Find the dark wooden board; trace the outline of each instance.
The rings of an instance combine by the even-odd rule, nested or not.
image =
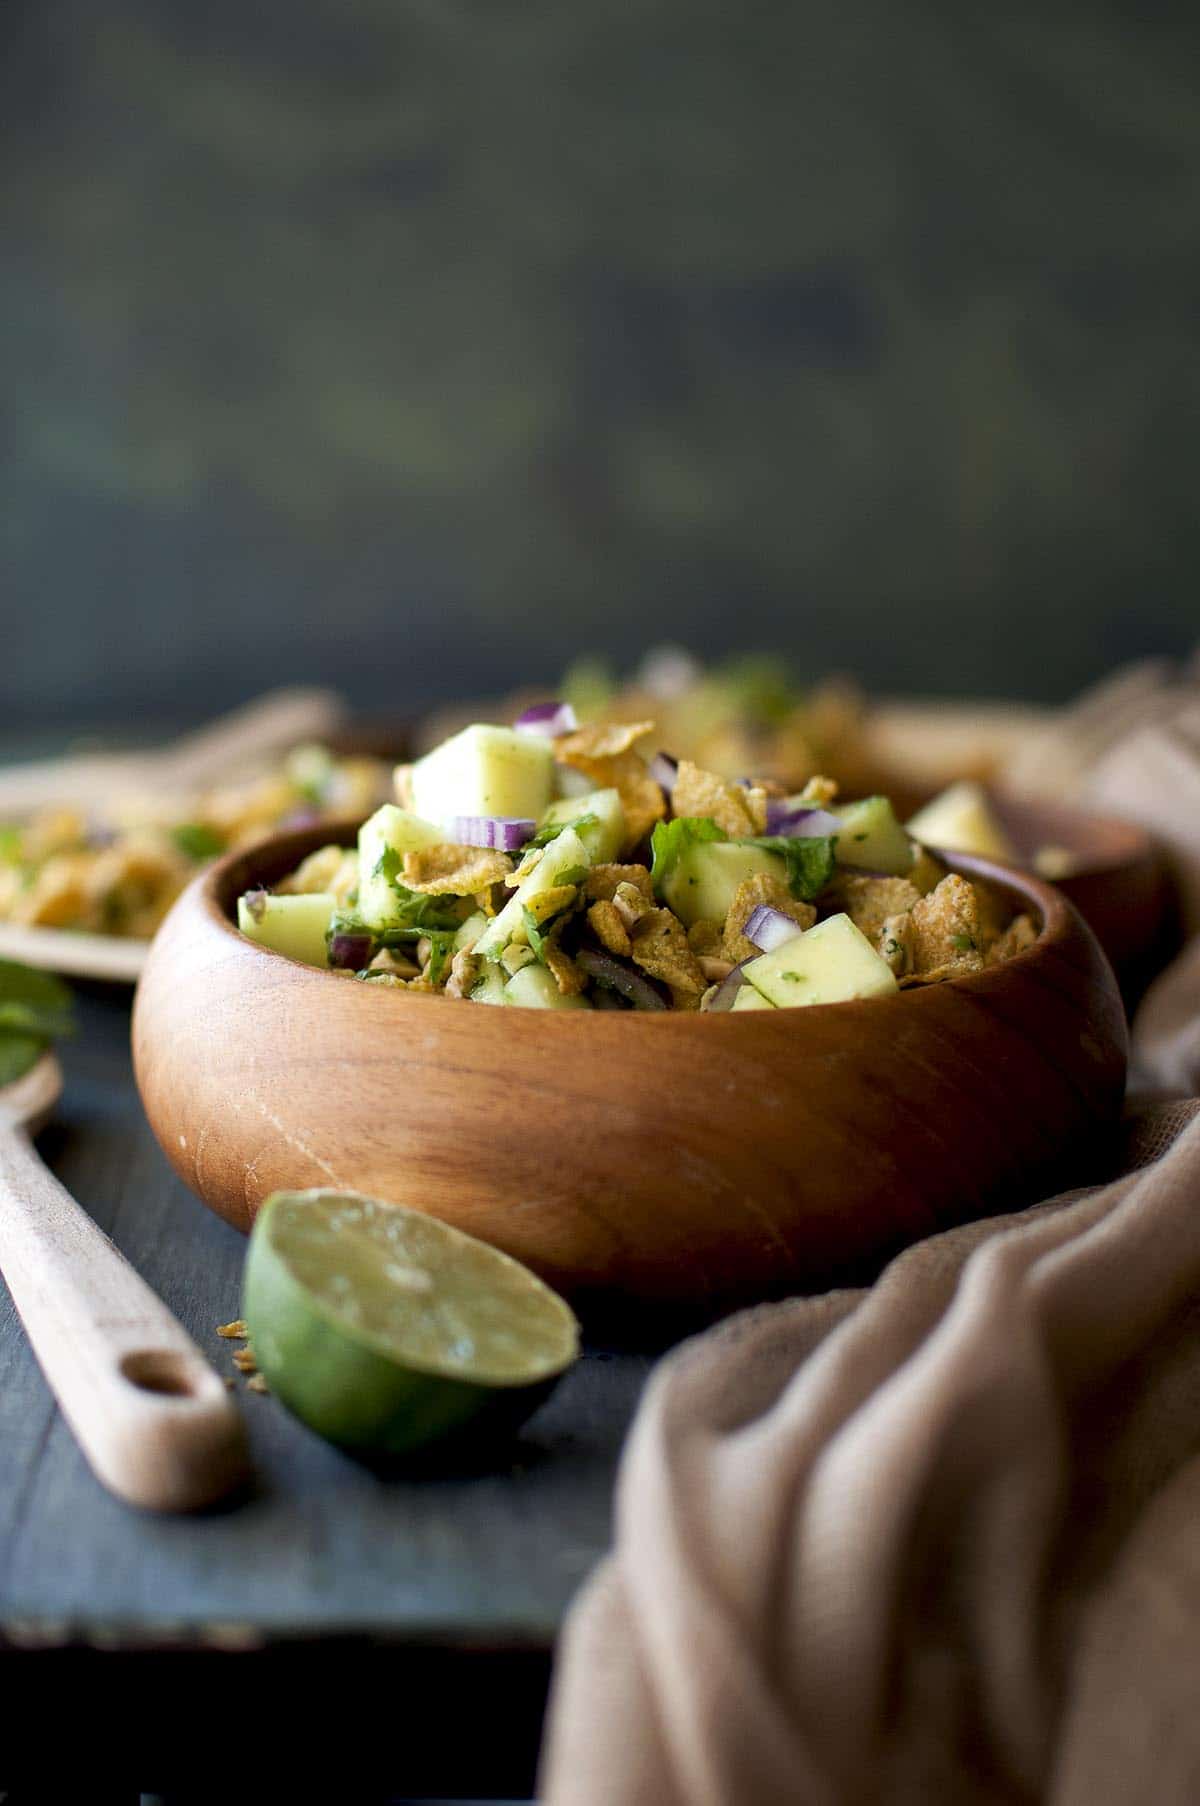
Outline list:
[[[0,1680],[7,1703],[1,1761],[20,1766],[22,1702],[64,1685],[87,1696],[87,1711],[133,1732],[126,1707],[134,1674],[142,1754],[184,1733],[201,1696],[226,1709],[243,1689],[275,1684],[319,1689],[329,1705],[352,1685],[360,1699],[405,1681],[408,1772],[398,1785],[425,1789],[458,1772],[475,1788],[529,1777],[553,1639],[571,1597],[609,1542],[612,1485],[620,1444],[651,1359],[639,1354],[590,1352],[530,1423],[497,1469],[416,1479],[381,1478],[313,1437],[271,1399],[237,1388],[252,1439],[256,1479],[248,1495],[227,1509],[191,1519],[156,1518],[123,1508],[95,1483],[42,1383],[7,1294],[0,1289]],[[221,1371],[232,1373],[232,1345],[216,1337],[216,1324],[238,1315],[243,1239],[201,1207],[170,1172],[142,1117],[129,1066],[127,994],[100,990],[80,997],[81,1035],[63,1050],[67,1082],[59,1116],[39,1144],[50,1165],[185,1323]],[[487,1763],[478,1737],[423,1745],[422,1699],[449,1685],[475,1703],[475,1723],[493,1725]]]

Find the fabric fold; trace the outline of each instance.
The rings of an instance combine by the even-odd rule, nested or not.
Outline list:
[[[953,1801],[1119,1806],[1140,1798],[1171,1806],[1200,1798],[1200,1715],[1193,1704],[1196,1652],[1200,1647],[1200,1447],[1200,1102],[1177,1102],[1130,1112],[1119,1176],[1006,1217],[963,1226],[910,1247],[867,1292],[843,1291],[748,1311],[674,1351],[655,1371],[625,1450],[618,1487],[615,1549],[575,1603],[560,1647],[541,1775],[547,1806],[736,1806]],[[1200,938],[1150,990],[1134,1032],[1139,1074],[1156,1090],[1196,1090],[1200,1079]],[[1173,690],[1166,755],[1140,717],[1121,769],[1121,746],[1104,754],[1103,784],[1127,799],[1179,758],[1178,718],[1188,702]],[[1173,847],[1189,910],[1200,903],[1200,750],[1194,748],[1172,821]]]

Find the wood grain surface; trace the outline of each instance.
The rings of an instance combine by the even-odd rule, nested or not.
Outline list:
[[[1021,956],[978,974],[884,998],[809,1009],[713,1015],[502,1011],[352,982],[260,948],[236,932],[229,919],[238,893],[252,882],[274,882],[330,831],[293,835],[222,862],[180,898],[158,936],[135,1003],[135,1063],[149,1118],[176,1171],[216,1210],[243,1228],[272,1189],[336,1184],[425,1209],[527,1261],[587,1312],[696,1306],[711,1310],[837,1279],[940,1227],[1048,1193],[1064,1171],[1064,1149],[1113,1125],[1124,1088],[1126,1028],[1114,978],[1088,929],[1051,886],[978,860],[953,859],[963,871],[991,877],[1044,921],[1039,942]]]
[[[198,1738],[198,1724],[249,1723],[317,1692],[338,1722],[372,1702],[412,1720],[402,1740],[369,1738],[343,1753],[344,1773],[383,1773],[395,1790],[520,1791],[529,1784],[552,1642],[566,1604],[609,1540],[612,1481],[620,1443],[652,1357],[592,1349],[525,1429],[502,1467],[408,1479],[380,1477],[315,1439],[270,1399],[237,1388],[252,1445],[253,1483],[233,1506],[193,1519],[152,1519],[123,1507],[96,1482],[50,1396],[6,1292],[0,1287],[0,1684],[5,1702],[0,1788],[32,1764],[39,1775],[82,1754],[92,1775],[105,1763],[152,1788],[166,1772],[230,1783],[230,1743]],[[200,1206],[167,1167],[143,1119],[129,1069],[127,996],[98,990],[81,998],[82,1035],[62,1051],[67,1084],[55,1123],[39,1138],[42,1156],[227,1375],[232,1347],[214,1328],[238,1314],[243,1238]],[[75,1737],[47,1750],[46,1696],[69,1697]],[[476,1727],[473,1740],[449,1739],[440,1731],[447,1688]],[[258,1753],[276,1777],[287,1768],[287,1752],[273,1736]],[[255,1748],[237,1756],[237,1776],[255,1773]],[[301,1748],[309,1773],[321,1770],[322,1753]]]

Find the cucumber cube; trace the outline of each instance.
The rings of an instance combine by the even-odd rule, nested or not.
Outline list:
[[[550,827],[562,828],[590,815],[597,818],[580,826],[577,831],[594,864],[606,863],[616,859],[625,836],[625,820],[618,790],[613,789],[590,791],[578,796],[564,798],[552,804],[539,823],[539,829]]]
[[[493,1005],[503,1005],[507,1002],[506,993],[508,974],[497,964],[491,961],[485,961],[479,976],[468,994],[472,1002]]]
[[[816,1005],[896,993],[898,986],[893,972],[847,915],[838,913],[772,951],[746,963],[743,975],[768,1001],[780,1007]]]
[[[555,772],[553,749],[549,739],[503,727],[475,723],[441,744],[412,767],[411,786],[414,810],[423,817],[445,825],[454,816],[491,816],[540,819],[551,800]]]
[[[741,881],[761,873],[770,873],[786,883],[788,866],[780,856],[763,849],[734,842],[696,842],[686,849],[662,885],[663,899],[688,928],[700,920],[724,922]]]
[[[441,842],[445,836],[439,827],[392,804],[384,804],[359,828],[359,857],[358,914],[366,925],[377,930],[384,930],[398,919],[399,899],[391,881],[379,868],[385,853],[390,850],[397,858],[401,871],[405,853]]]
[[[964,781],[951,786],[923,807],[908,823],[908,832],[922,844],[1008,862],[1017,860],[1016,850],[996,815],[983,787],[974,782]]]
[[[894,876],[906,876],[914,864],[915,850],[905,830],[897,820],[890,801],[883,796],[873,796],[836,810],[843,824],[837,838],[835,851],[838,864],[845,867],[861,868]]]
[[[744,983],[736,993],[731,1009],[737,1011],[760,1009],[771,1009],[776,1007],[769,999],[756,989],[753,984]]]
[[[482,956],[495,959],[510,940],[523,938],[524,925],[523,910],[534,898],[563,883],[578,882],[592,862],[580,837],[573,829],[566,828],[546,847],[539,862],[492,921],[476,945],[475,951]]]
[[[506,984],[504,998],[505,1004],[531,1008],[561,1010],[589,1009],[591,1005],[585,997],[579,994],[565,995],[559,992],[556,982],[548,969],[540,964],[534,963],[521,968]]]
[[[472,947],[486,929],[489,918],[481,911],[476,911],[459,926],[454,935],[453,950],[456,953],[466,947]]]
[[[238,899],[238,926],[242,933],[255,942],[300,962],[321,967],[329,965],[326,938],[337,903],[332,895],[321,893],[276,896],[253,893]]]

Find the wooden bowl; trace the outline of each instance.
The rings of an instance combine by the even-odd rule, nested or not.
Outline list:
[[[268,952],[239,935],[231,920],[239,892],[275,882],[330,835],[322,829],[291,834],[219,863],[184,892],[157,936],[136,999],[133,1034],[137,1079],[151,1124],[174,1168],[208,1205],[244,1231],[271,1190],[327,1184],[354,1188],[424,1209],[517,1255],[586,1308],[613,1298],[712,1309],[828,1282],[944,1226],[1044,1196],[1061,1181],[1079,1184],[1121,1105],[1128,1042],[1115,980],[1089,929],[1056,889],[1030,876],[966,857],[955,864],[998,885],[1043,923],[1037,944],[1002,967],[894,997],[798,1010],[711,1015],[505,1011],[357,983]]]
[[[1169,875],[1159,847],[1144,829],[1125,820],[1068,803],[1058,803],[997,789],[991,794],[994,806],[1023,862],[1033,862],[1041,848],[1063,848],[1071,857],[1071,869],[1054,884],[1070,900],[1091,928],[1114,969],[1129,1006],[1171,956],[1178,934]]]

